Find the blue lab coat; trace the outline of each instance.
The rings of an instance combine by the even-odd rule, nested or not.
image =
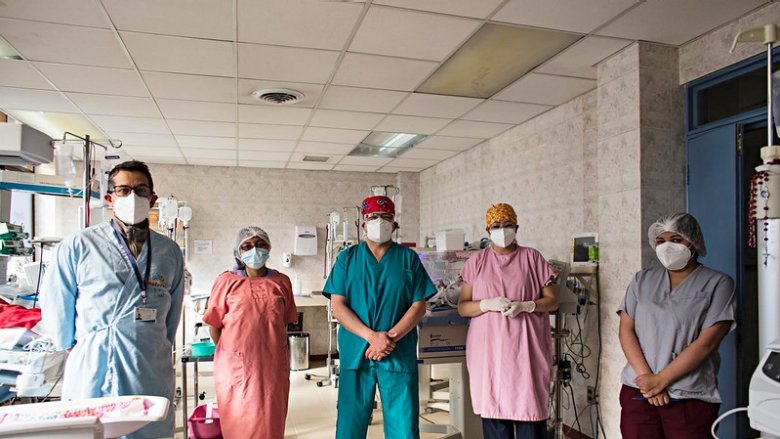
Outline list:
[[[174,432],[174,412],[172,403],[174,395],[175,379],[172,358],[172,346],[181,314],[184,289],[184,265],[181,251],[176,243],[159,233],[149,232],[152,248],[152,260],[146,307],[157,308],[156,322],[136,322],[134,310],[142,305],[141,290],[129,260],[116,237],[110,223],[102,223],[67,237],[56,248],[42,283],[40,298],[42,321],[48,335],[58,349],[72,349],[67,361],[63,378],[63,400],[126,395],[153,395],[166,397],[172,402],[166,420],[151,424],[128,436],[132,438],[151,438],[172,437]],[[142,276],[146,273],[147,243],[139,252],[137,264]]]

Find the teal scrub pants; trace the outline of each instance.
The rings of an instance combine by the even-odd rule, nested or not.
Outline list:
[[[385,439],[419,439],[419,411],[418,374],[416,370],[410,373],[390,371],[378,368],[372,361],[363,365],[357,370],[341,370],[339,376],[338,409],[336,439],[366,439],[369,421],[373,408],[376,386],[378,385],[382,404],[384,432]]]

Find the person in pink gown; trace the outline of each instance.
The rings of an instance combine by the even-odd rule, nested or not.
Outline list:
[[[212,338],[216,344],[214,360],[214,381],[222,433],[225,439],[241,438],[280,439],[284,438],[290,383],[290,369],[286,325],[297,321],[297,312],[292,293],[292,286],[289,277],[265,266],[271,246],[267,233],[258,227],[246,227],[239,231],[234,249],[237,267],[220,275],[214,283],[203,320],[209,327]]]
[[[552,282],[554,271],[541,254],[533,248],[519,246],[515,239],[518,227],[516,214],[510,205],[501,203],[488,208],[486,215],[486,230],[490,235],[491,245],[470,257],[461,272],[463,283],[458,309],[462,316],[471,317],[466,344],[466,357],[470,380],[470,388],[474,412],[482,417],[484,439],[542,439],[546,437],[552,358],[551,334],[548,313],[557,309],[558,301]]]

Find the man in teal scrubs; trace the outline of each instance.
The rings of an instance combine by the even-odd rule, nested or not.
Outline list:
[[[332,300],[333,314],[341,325],[338,335],[340,367],[338,402],[337,439],[365,439],[377,384],[382,402],[384,433],[387,439],[406,439],[419,438],[419,408],[417,358],[417,325],[425,313],[425,302],[437,291],[415,252],[391,241],[391,235],[398,226],[394,221],[395,209],[392,199],[382,196],[374,196],[365,199],[361,206],[367,240],[342,252],[338,257],[324,288],[324,294]]]

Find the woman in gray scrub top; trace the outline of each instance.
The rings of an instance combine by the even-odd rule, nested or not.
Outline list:
[[[649,227],[648,234],[649,242],[663,266],[644,269],[634,276],[617,311],[620,317],[619,340],[628,361],[621,374],[621,433],[625,439],[651,438],[684,439],[710,438],[710,425],[716,418],[719,405],[722,401],[716,385],[719,363],[718,346],[727,333],[733,329],[736,304],[734,281],[728,275],[705,267],[697,259],[707,253],[699,223],[688,213],[679,213],[661,218]]]

